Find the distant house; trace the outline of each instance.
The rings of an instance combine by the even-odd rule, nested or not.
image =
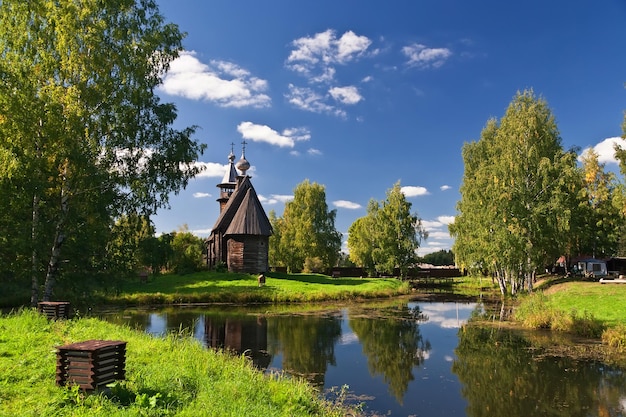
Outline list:
[[[268,271],[268,258],[269,238],[272,233],[272,227],[246,171],[251,167],[249,163],[245,158],[245,141],[241,159],[237,163],[236,167],[242,174],[237,174],[234,163],[235,156],[231,150],[229,157],[229,167],[221,183],[216,186],[220,189],[220,196],[217,201],[220,205],[220,214],[206,242],[206,258],[209,269],[221,264],[227,265],[228,271],[235,272],[258,273]]]
[[[578,272],[585,276],[593,277],[597,277],[604,276],[608,275],[607,265],[605,261],[593,258],[578,259],[575,265],[576,265]]]

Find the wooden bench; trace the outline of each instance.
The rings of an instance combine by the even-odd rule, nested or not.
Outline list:
[[[75,384],[84,390],[94,390],[118,380],[123,380],[125,376],[125,355],[127,342],[121,341],[97,340],[89,340],[57,347],[56,384],[62,386]]]

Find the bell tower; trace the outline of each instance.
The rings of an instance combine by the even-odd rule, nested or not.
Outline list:
[[[216,186],[220,189],[220,195],[217,200],[220,206],[220,213],[221,213],[229,200],[236,187],[237,183],[237,178],[238,176],[234,165],[235,155],[233,151],[234,143],[231,143],[231,151],[228,157],[229,162],[228,169],[223,178],[221,183]]]

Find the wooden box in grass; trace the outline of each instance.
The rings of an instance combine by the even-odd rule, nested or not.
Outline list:
[[[56,381],[58,386],[77,385],[84,390],[94,390],[100,388],[117,380],[123,380],[125,376],[125,364],[126,342],[122,341],[96,340],[90,340],[57,347],[57,360]]]
[[[38,311],[46,316],[49,320],[64,319],[69,318],[70,302],[56,302],[48,301],[46,302],[38,302]]]

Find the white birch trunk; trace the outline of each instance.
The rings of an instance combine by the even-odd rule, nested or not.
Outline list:
[[[65,240],[64,228],[69,208],[69,191],[67,185],[67,164],[63,169],[62,180],[60,214],[55,229],[55,235],[52,247],[51,254],[48,264],[45,282],[43,301],[50,301],[55,286],[62,246]]]

